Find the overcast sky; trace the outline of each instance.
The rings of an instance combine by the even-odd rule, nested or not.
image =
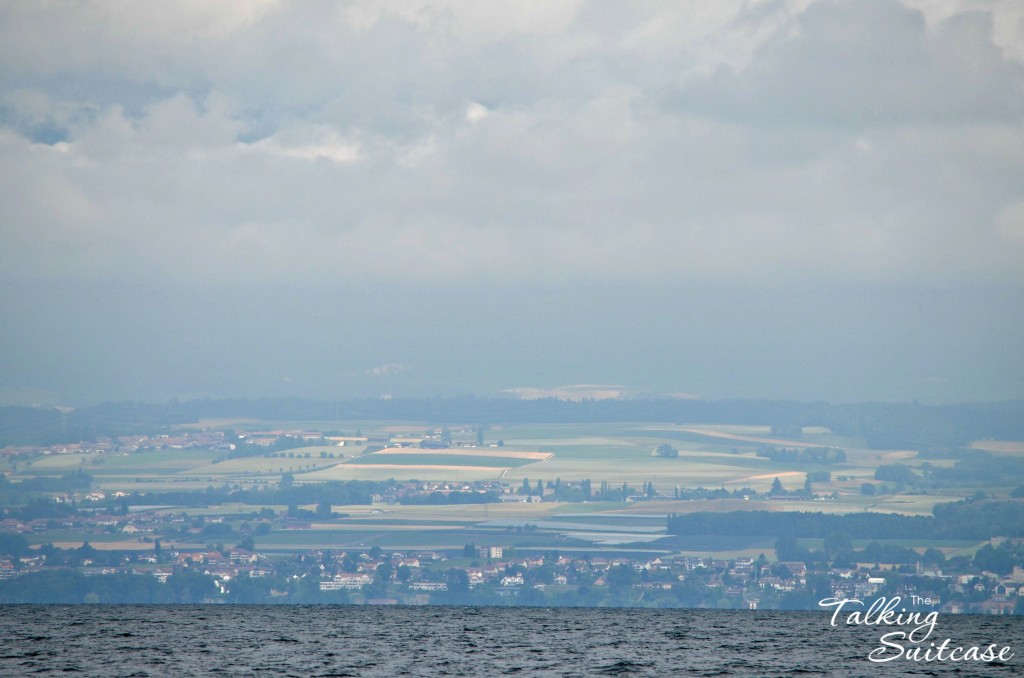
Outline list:
[[[281,394],[326,397],[475,393],[584,383],[712,397],[952,401],[1024,398],[1024,3],[1013,0],[586,2],[26,2],[2,0],[0,9],[0,400],[86,402],[109,399]]]

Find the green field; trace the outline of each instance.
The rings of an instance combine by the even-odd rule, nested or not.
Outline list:
[[[834,435],[825,429],[809,429],[797,440],[780,439],[769,427],[625,422],[596,424],[541,424],[490,426],[485,431],[485,447],[443,450],[412,450],[364,455],[362,447],[312,447],[288,450],[285,454],[228,459],[225,452],[188,449],[125,453],[46,455],[6,468],[13,482],[38,475],[57,475],[80,469],[92,475],[94,489],[134,491],[202,489],[211,485],[277,483],[283,473],[291,473],[297,483],[355,479],[445,481],[500,480],[515,487],[525,480],[575,482],[588,478],[594,486],[604,481],[615,488],[626,482],[635,489],[650,481],[661,493],[671,493],[675,487],[768,490],[777,477],[785,489],[800,489],[808,471],[829,471],[832,481],[814,483],[814,492],[838,494],[840,499],[813,503],[788,499],[770,502],[771,510],[871,511],[928,514],[935,503],[959,499],[972,493],[973,489],[861,496],[860,485],[873,480],[876,467],[886,464],[949,466],[952,460],[920,460],[912,450],[868,450],[861,440]],[[336,430],[378,437],[423,434],[434,427],[421,422],[376,421],[308,422],[238,422],[249,427]],[[847,462],[828,466],[760,458],[754,453],[760,444],[799,447],[822,445],[841,447],[847,454]],[[666,442],[679,450],[677,458],[655,457],[652,450]],[[675,510],[692,510],[690,506],[711,507],[715,502],[665,502]],[[1005,454],[1019,454],[1017,444],[997,442],[996,449]],[[551,454],[547,459],[525,459],[523,452]],[[575,505],[580,513],[595,510],[592,505]],[[616,510],[641,511],[645,509],[622,505]],[[490,447],[500,439],[504,447]]]
[[[400,467],[381,466],[344,463],[323,470],[294,476],[298,483],[310,482],[358,480],[383,481],[390,480],[446,481],[467,482],[481,480],[498,480],[506,470],[505,468],[476,468],[435,466],[431,467],[417,466],[407,466],[405,471]]]
[[[76,454],[43,456],[33,460],[21,472],[36,475],[55,475],[80,469],[94,476],[112,475],[153,474],[167,475],[187,472],[193,469],[208,465],[220,454],[210,450],[184,450],[165,450],[138,452],[130,454]]]
[[[602,481],[614,488],[626,483],[635,490],[650,481],[664,495],[656,501],[565,503],[552,502],[451,505],[387,505],[333,506],[334,519],[299,512],[284,521],[289,506],[274,506],[273,532],[255,536],[258,549],[279,552],[309,549],[364,549],[375,545],[395,549],[459,549],[469,543],[527,550],[603,554],[647,549],[654,553],[680,552],[723,557],[773,555],[774,539],[704,536],[679,537],[669,545],[654,542],[666,534],[666,514],[711,511],[818,511],[841,514],[865,511],[928,515],[936,503],[955,501],[973,493],[974,488],[934,489],[864,497],[860,490],[882,464],[950,466],[953,460],[920,458],[911,450],[869,450],[861,440],[836,436],[824,429],[806,430],[799,440],[782,440],[767,427],[623,422],[599,424],[538,424],[487,427],[484,447],[462,447],[466,434],[459,433],[451,449],[390,448],[366,455],[364,446],[298,448],[267,456],[227,459],[227,452],[196,449],[161,450],[130,453],[47,455],[25,460],[0,460],[0,466],[12,482],[82,470],[93,476],[93,490],[124,491],[204,490],[208,487],[273,487],[289,472],[297,486],[332,480],[406,480],[460,482],[497,479],[517,490],[523,480],[570,483],[589,478],[595,491]],[[692,501],[667,499],[675,488],[752,489],[765,493],[777,477],[785,489],[800,489],[810,471],[829,471],[832,480],[813,484],[814,492],[839,496],[817,501],[788,497],[765,500],[735,497]],[[251,526],[259,506],[234,504],[186,509],[190,520],[219,516],[234,527],[231,535],[211,539],[184,531],[167,532],[164,546],[203,547],[209,540],[234,545]],[[394,435],[420,436],[435,427],[421,422],[235,422],[243,428],[336,430],[384,439]],[[756,457],[757,447],[770,444],[779,447],[832,446],[845,450],[847,462],[828,466]],[[148,536],[124,534],[115,526],[87,537],[98,549],[153,549]],[[77,548],[84,536],[63,527],[30,535],[32,544],[51,542]],[[980,545],[972,541],[925,542],[906,540],[898,545],[940,548],[947,556],[972,554]],[[1024,454],[1024,445],[1002,441],[986,443],[998,454]],[[654,449],[667,442],[680,453],[675,459],[655,456]],[[181,514],[182,508],[166,507],[158,510]],[[313,504],[297,507],[314,513],[318,507]]]
[[[490,457],[455,454],[394,454],[380,455],[372,454],[354,458],[346,462],[347,465],[393,465],[402,466],[491,467],[502,469],[521,466],[533,463],[533,460],[513,457]]]

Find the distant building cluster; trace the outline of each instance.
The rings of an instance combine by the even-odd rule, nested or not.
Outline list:
[[[573,556],[554,552],[509,555],[507,546],[492,544],[477,547],[469,543],[461,552],[364,550],[314,550],[294,553],[266,552],[238,547],[190,550],[176,549],[161,550],[157,542],[152,551],[101,552],[88,545],[70,550],[43,549],[28,557],[0,559],[0,581],[46,570],[74,570],[89,577],[117,574],[149,575],[164,583],[177,574],[192,573],[210,577],[217,593],[206,602],[230,601],[239,581],[266,580],[267,591],[285,595],[286,588],[310,582],[318,593],[346,592],[348,602],[421,604],[448,602],[456,592],[462,602],[510,597],[535,604],[575,594],[593,602],[609,595],[619,603],[726,607],[752,609],[777,607],[790,596],[825,592],[835,597],[865,599],[880,595],[912,596],[943,612],[999,614],[1019,612],[1024,586],[1024,568],[1015,567],[1007,577],[986,571],[971,573],[945,573],[935,567],[872,564],[811,570],[806,563],[738,557],[730,560],[687,555],[638,557]],[[87,523],[94,528],[115,528],[127,533],[149,531],[144,525],[151,520],[187,523],[188,516],[141,514],[128,523],[115,516],[92,516]],[[1,526],[6,531],[20,531],[27,527],[8,520]],[[81,529],[81,522],[69,521],[60,526]]]

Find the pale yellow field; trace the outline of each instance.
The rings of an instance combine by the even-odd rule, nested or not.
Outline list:
[[[391,532],[437,531],[438,526],[429,524],[409,524],[401,525],[381,524],[377,522],[354,522],[346,520],[342,526],[334,523],[315,523],[310,527],[314,530],[336,530],[341,526],[346,531],[354,531],[367,530]],[[445,525],[445,529],[452,530],[464,529],[460,526]],[[466,527],[474,525],[474,521],[466,520]]]
[[[648,515],[673,513],[714,512],[749,510],[757,510],[761,511],[776,510],[776,502],[756,501],[748,501],[741,499],[712,499],[697,501],[675,500],[667,500],[636,502],[623,504],[615,508],[605,509],[602,513],[630,515],[631,514]],[[565,504],[566,510],[571,512],[575,506],[578,511],[579,504]]]
[[[873,469],[882,464],[905,463],[914,459],[917,453],[909,450],[878,450],[851,448],[846,448],[847,460],[845,466],[860,466]]]
[[[515,438],[515,445],[520,446],[541,447],[563,445],[567,444],[578,445],[587,445],[613,447],[619,446],[626,447],[633,447],[637,445],[636,440],[632,440],[613,437],[591,436],[580,436],[564,439],[536,438]]]
[[[148,551],[152,552],[155,544],[143,542],[137,539],[128,540],[107,542],[99,542],[89,541],[90,546],[100,551],[109,551],[113,550],[126,551]],[[54,546],[63,549],[76,549],[82,546],[82,540],[77,541],[62,541],[54,542]],[[161,542],[163,547],[172,547],[174,543],[163,540]]]
[[[708,429],[680,427],[677,430],[693,433],[716,438],[749,442],[754,442],[769,445],[775,445],[787,447],[812,447],[817,445],[813,443],[801,442],[796,441],[761,437],[757,437],[746,435],[741,435]]]
[[[497,471],[499,474],[506,469],[500,467],[480,466],[450,465],[418,464],[390,464],[383,463],[379,464],[351,464],[339,465],[345,468],[376,469],[391,469],[393,474],[395,470],[407,471],[413,475],[423,470],[439,470],[449,472],[468,471],[472,472],[479,471]]]
[[[798,471],[784,471],[780,472],[754,475],[738,479],[733,482],[742,482],[763,481],[765,480],[774,481],[775,478],[779,478],[781,483],[782,478],[789,478],[798,477],[802,483],[805,473]]]
[[[963,497],[952,495],[919,495],[895,494],[878,497],[862,497],[858,496],[844,497],[844,501],[858,510],[887,513],[897,513],[915,515],[929,515],[936,504],[957,501]]]
[[[209,418],[207,419],[201,419],[194,423],[181,424],[174,427],[175,428],[193,430],[201,430],[221,429],[229,427],[244,428],[256,428],[265,425],[257,419],[237,418]]]
[[[296,476],[296,482],[340,480],[384,480],[393,479],[404,480],[413,479],[429,481],[448,481],[498,480],[506,469],[498,467],[478,467],[387,465],[339,464],[329,468]]]
[[[370,456],[391,455],[454,455],[472,457],[507,458],[512,458],[536,460],[544,460],[551,457],[553,453],[547,452],[523,451],[503,451],[503,448],[490,448],[486,449],[470,448],[427,449],[413,448],[403,448],[396,447],[381,449]]]
[[[971,444],[972,449],[1008,454],[1015,453],[1024,453],[1024,441],[1005,441],[987,440],[985,441],[977,441]]]
[[[475,522],[486,519],[541,518],[554,513],[561,507],[572,507],[579,511],[580,504],[549,503],[507,503],[448,505],[384,505],[371,507],[364,505],[334,505],[333,511],[349,514],[350,518],[362,521],[381,519],[408,518],[426,522],[432,520],[443,521],[464,520],[468,522]]]
[[[275,458],[251,457],[223,461],[218,463],[190,469],[188,475],[205,474],[213,476],[255,474],[277,474],[281,472],[304,473],[311,467],[315,469],[321,469],[337,463],[337,460],[327,460],[319,458]]]

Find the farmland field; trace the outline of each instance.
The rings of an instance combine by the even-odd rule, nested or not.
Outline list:
[[[391,466],[441,466],[478,468],[483,467],[508,468],[530,464],[534,460],[511,457],[499,457],[462,454],[398,454],[380,455],[372,454],[349,460],[345,463],[350,465]]]
[[[668,535],[668,514],[751,512],[894,513],[927,517],[938,503],[953,502],[979,494],[1005,499],[1024,481],[1018,476],[983,475],[975,487],[942,473],[958,464],[961,449],[923,456],[913,449],[870,449],[864,439],[839,435],[823,428],[806,428],[791,440],[766,426],[642,422],[489,425],[401,421],[267,422],[234,420],[202,422],[198,429],[238,427],[246,437],[181,436],[219,449],[184,448],[66,454],[10,455],[0,459],[0,470],[11,484],[30,480],[64,502],[73,496],[80,518],[66,519],[61,508],[23,528],[30,545],[78,549],[87,538],[95,550],[153,551],[158,538],[164,551],[249,549],[277,556],[311,550],[357,553],[376,547],[412,552],[427,550],[466,555],[462,567],[479,560],[467,546],[502,546],[506,557],[556,552],[585,556],[637,553],[776,558],[774,533],[742,534],[747,522],[742,513],[730,517],[736,528],[725,533]],[[1024,443],[1017,441],[975,440],[973,458],[1013,469]],[[911,536],[885,544],[942,550],[946,557],[972,556],[987,540],[918,540]],[[833,447],[843,450],[842,463],[817,463],[799,459],[807,447]],[[879,467],[898,464],[920,482],[880,480]],[[339,486],[320,483],[349,480],[398,482]],[[824,539],[800,539],[805,548],[822,549]],[[494,499],[486,504],[442,503]],[[328,438],[301,435],[313,431],[327,432]],[[764,446],[791,449],[772,455]],[[876,540],[854,540],[859,549]]]
[[[507,458],[535,461],[548,459],[552,454],[543,452],[514,450],[509,448],[503,448],[499,450],[458,448],[454,449],[425,449],[392,447],[374,452],[373,456],[402,455],[408,456],[421,455],[432,455],[440,457],[451,456],[470,456],[474,458],[488,457]]]
[[[766,426],[752,426],[621,422],[592,424],[533,424],[493,425],[484,430],[484,446],[476,447],[472,426],[453,427],[454,447],[446,449],[384,448],[365,455],[365,445],[308,447],[231,459],[222,450],[172,449],[130,453],[64,454],[37,457],[9,470],[13,482],[37,476],[56,476],[81,469],[91,475],[96,489],[134,491],[201,489],[226,484],[276,484],[286,472],[299,484],[335,480],[389,480],[454,481],[499,480],[515,488],[525,480],[570,483],[584,479],[617,487],[626,482],[634,490],[649,481],[664,497],[677,487],[767,491],[777,479],[786,490],[802,489],[807,472],[830,473],[829,479],[813,483],[815,493],[836,493],[838,498],[814,503],[785,497],[770,502],[770,510],[874,511],[927,515],[935,503],[957,500],[976,491],[972,488],[912,494],[898,490],[876,496],[862,496],[861,485],[874,481],[879,465],[904,464],[915,470],[927,462],[934,468],[953,466],[955,459],[921,459],[914,450],[868,450],[863,440],[835,435],[824,428],[806,429],[798,440],[781,437]],[[425,423],[394,421],[292,422],[257,422],[236,420],[237,425],[344,431],[385,440],[392,436],[423,436],[433,429]],[[757,447],[768,444],[796,449],[812,446],[836,446],[846,452],[845,462],[827,465],[757,457]],[[717,503],[744,508],[741,498],[696,502],[665,502],[665,511],[712,510]],[[1024,452],[1022,441],[976,441],[972,447],[999,455],[1016,455]],[[654,450],[665,443],[679,450],[676,457],[656,456]],[[643,511],[643,507],[621,504],[611,510]],[[598,510],[595,505],[576,505],[578,512]]]
[[[1011,441],[985,440],[975,442],[970,446],[974,449],[1004,454],[1024,454],[1024,441]]]
[[[129,454],[74,454],[45,456],[32,461],[29,467],[34,473],[44,474],[49,473],[56,474],[81,469],[93,475],[128,475],[136,473],[178,473],[207,465],[216,458],[217,453],[209,450],[164,450],[140,452]]]

